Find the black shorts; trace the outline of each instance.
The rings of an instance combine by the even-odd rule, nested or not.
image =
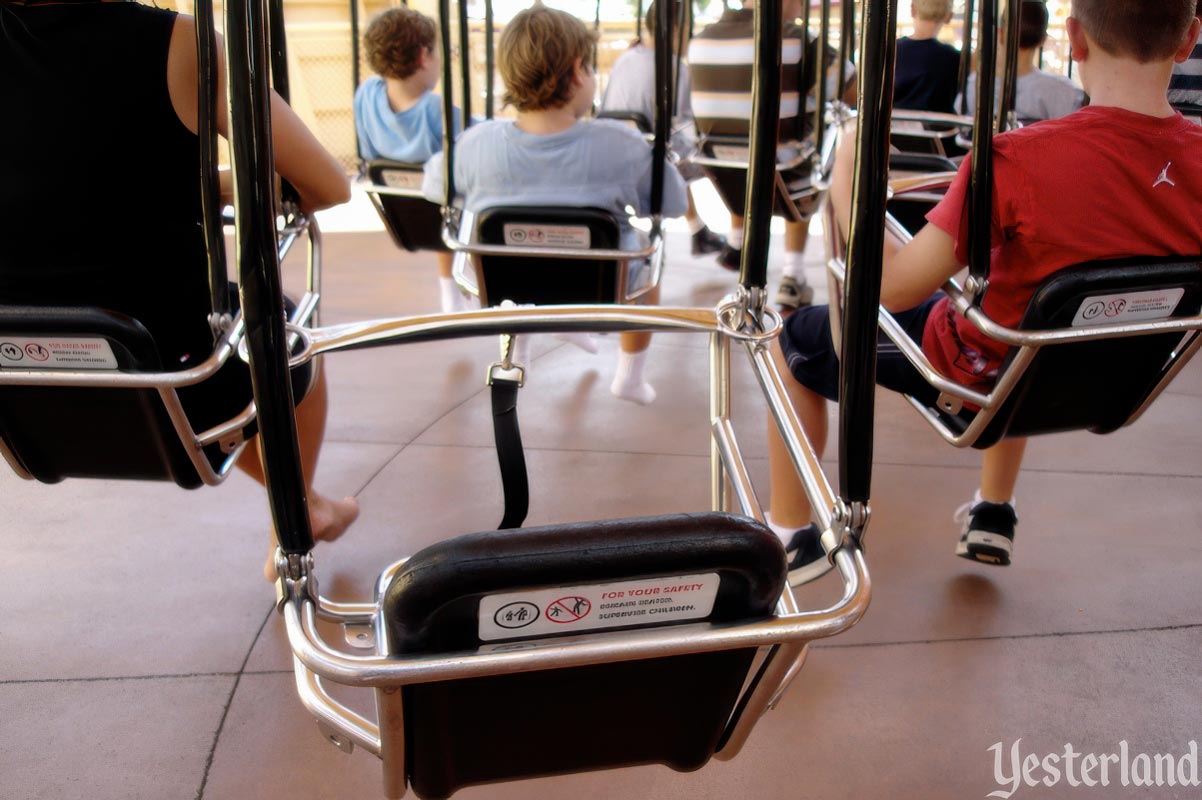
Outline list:
[[[825,306],[801,307],[786,319],[779,339],[786,363],[794,378],[803,385],[831,401],[839,401],[839,359],[830,334],[829,308]],[[939,394],[886,336],[878,331],[877,384],[894,391],[910,395],[929,405],[934,405]],[[915,308],[893,315],[910,338],[920,346],[926,322],[933,307],[944,295],[938,293]]]
[[[253,393],[249,365],[241,359],[235,350],[215,374],[203,382],[176,390],[194,432],[199,434],[240,414],[253,399]],[[299,404],[310,390],[316,364],[311,360],[290,371],[294,403]],[[248,438],[257,433],[257,426],[253,420],[244,431],[244,436]],[[231,287],[232,299],[231,314],[238,310],[238,298],[235,287]],[[296,305],[285,297],[285,312],[290,316]]]

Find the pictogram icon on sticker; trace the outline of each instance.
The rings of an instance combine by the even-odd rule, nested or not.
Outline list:
[[[549,604],[545,612],[546,618],[553,622],[564,624],[575,622],[587,616],[591,610],[591,602],[586,598],[578,596],[568,596],[557,600]]]

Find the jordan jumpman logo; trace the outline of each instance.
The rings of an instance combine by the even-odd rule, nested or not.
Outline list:
[[[1168,176],[1169,169],[1172,165],[1172,162],[1169,162],[1162,171],[1159,177],[1153,185],[1153,188],[1155,188],[1165,182],[1171,186],[1177,185]]]

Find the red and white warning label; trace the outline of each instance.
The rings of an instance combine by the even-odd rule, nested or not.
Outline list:
[[[703,574],[565,587],[492,595],[482,598],[479,608],[479,638],[484,641],[496,641],[521,637],[577,632],[634,625],[702,619],[711,613],[720,583],[718,573]]]
[[[545,225],[539,224],[505,223],[503,227],[504,244],[514,246],[553,247],[585,249],[590,247],[590,229],[585,225]]]
[[[118,365],[109,343],[106,339],[98,337],[24,337],[0,335],[0,368],[35,369],[65,369],[88,370],[116,369]]]
[[[1072,323],[1072,327],[1120,324],[1161,319],[1170,317],[1184,295],[1184,288],[1176,288],[1094,296],[1086,298],[1079,308]]]

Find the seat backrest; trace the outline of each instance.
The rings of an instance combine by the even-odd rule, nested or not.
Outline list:
[[[758,619],[771,615],[783,588],[787,561],[779,540],[762,524],[733,515],[709,513],[583,523],[473,534],[442,542],[413,555],[393,578],[383,597],[383,613],[391,655],[428,655],[485,648],[519,648],[565,636],[601,635],[631,628]],[[755,648],[406,686],[404,692],[406,760],[410,783],[421,798],[445,797],[468,785],[637,764],[662,763],[682,771],[700,768],[720,746],[756,655]]]
[[[396,245],[412,252],[424,250],[446,251],[446,247],[441,238],[442,222],[441,207],[422,196],[423,165],[400,162],[384,159],[374,159],[367,164],[367,174],[372,184],[410,192],[404,195],[369,192],[385,226]]]
[[[493,307],[507,299],[520,304],[547,305],[589,303],[616,303],[621,301],[625,287],[619,287],[620,263],[616,260],[589,260],[565,256],[541,258],[476,255],[482,303]],[[480,243],[532,247],[552,247],[564,249],[618,249],[620,242],[620,228],[612,213],[600,209],[548,206],[508,206],[485,209],[477,218],[477,238]]]
[[[1020,381],[974,447],[986,447],[1004,437],[1016,437],[1086,428],[1096,433],[1108,433],[1124,425],[1155,388],[1183,335],[1176,332],[1052,345],[1039,350]],[[1196,315],[1202,307],[1202,261],[1198,259],[1141,259],[1092,262],[1061,270],[1045,280],[1032,297],[1020,326],[1022,330],[1046,330],[1123,323]],[[1007,368],[1015,355],[1012,351],[1003,368]]]
[[[959,166],[953,161],[945,156],[922,153],[905,152],[889,154],[889,163],[891,175],[902,172],[926,173],[955,172]],[[926,224],[925,216],[935,205],[929,198],[929,193],[924,197],[908,197],[904,195],[889,199],[887,209],[909,232],[916,233]]]
[[[199,486],[202,482],[180,442],[156,390],[49,386],[0,386],[0,436],[18,462],[37,480],[52,484],[68,477],[95,477],[174,481],[185,489]],[[60,369],[159,372],[160,360],[152,335],[137,321],[117,313],[95,308],[0,306],[0,369]],[[220,455],[212,453],[210,459],[216,466]]]
[[[774,195],[773,214],[794,221],[801,221],[791,198],[794,194],[811,192],[812,163],[807,161],[793,169],[778,169]],[[746,203],[747,167],[718,167],[702,164],[703,168],[711,179],[716,190],[726,206],[734,213],[742,214]],[[703,137],[699,145],[700,152],[706,157],[726,161],[747,163],[750,151],[749,142],[746,137],[724,135],[720,137]],[[796,191],[799,186],[802,191]]]

